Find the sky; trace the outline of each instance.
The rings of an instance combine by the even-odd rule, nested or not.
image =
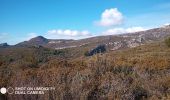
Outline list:
[[[19,42],[28,40],[32,38],[40,35],[50,39],[79,39],[96,36],[105,35],[114,35],[118,34],[135,32],[149,29],[162,26],[170,23],[170,0],[0,0],[0,43],[6,42],[12,45],[19,43]]]

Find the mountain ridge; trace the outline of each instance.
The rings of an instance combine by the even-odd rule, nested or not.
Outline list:
[[[143,31],[138,32],[121,34],[117,35],[113,35],[99,36],[82,39],[78,40],[68,39],[48,39],[42,36],[38,36],[33,38],[28,41],[26,41],[16,44],[16,46],[26,46],[24,45],[33,46],[41,46],[54,49],[58,49],[73,48],[87,46],[87,45],[91,48],[93,48],[101,44],[105,44],[109,50],[116,50],[124,48],[132,48],[141,45],[151,42],[158,41],[163,39],[169,36],[170,36],[170,25],[166,25],[168,26],[165,26],[158,28],[151,29]]]

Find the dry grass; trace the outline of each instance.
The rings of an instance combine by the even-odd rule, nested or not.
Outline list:
[[[83,52],[81,57],[75,57],[67,59],[62,59],[53,53],[53,51],[41,49],[40,53],[38,49],[12,50],[7,52],[7,55],[10,54],[10,57],[5,57],[5,51],[1,51],[0,70],[0,86],[52,86],[56,88],[56,90],[52,92],[45,95],[36,95],[28,97],[27,95],[9,95],[7,96],[9,100],[16,100],[25,98],[27,100],[49,100],[49,97],[55,100],[61,99],[62,100],[85,100],[89,99],[94,100],[106,100],[104,99],[113,100],[135,100],[168,100],[170,97],[170,49],[164,43],[160,42],[159,43],[149,44],[135,48],[118,51],[114,51],[103,54],[99,54],[89,57],[83,57]],[[33,54],[37,54],[36,56]],[[27,52],[24,51],[27,50]]]

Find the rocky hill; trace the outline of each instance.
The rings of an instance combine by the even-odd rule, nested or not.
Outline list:
[[[162,40],[163,39],[168,36],[170,36],[170,25],[169,25],[162,27],[148,30],[134,33],[128,33],[120,35],[114,35],[104,36],[100,36],[89,38],[77,40],[73,40],[57,39],[47,39],[41,36],[36,37],[27,41],[17,44],[18,45],[30,45],[39,46],[39,45],[50,48],[57,49],[74,48],[78,47],[89,46],[89,48],[93,48],[101,44],[105,44],[109,50],[116,50],[124,48],[131,48],[142,45],[146,43],[148,43]]]
[[[0,47],[7,47],[10,46],[6,43],[2,43],[1,42]]]

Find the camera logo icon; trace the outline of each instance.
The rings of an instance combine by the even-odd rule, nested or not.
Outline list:
[[[13,94],[14,93],[14,89],[12,87],[8,87],[8,88],[3,87],[1,88],[0,89],[0,93],[3,94],[9,93],[7,94]]]
[[[6,94],[7,93],[7,89],[4,87],[3,86],[0,90],[0,91],[2,94]]]

